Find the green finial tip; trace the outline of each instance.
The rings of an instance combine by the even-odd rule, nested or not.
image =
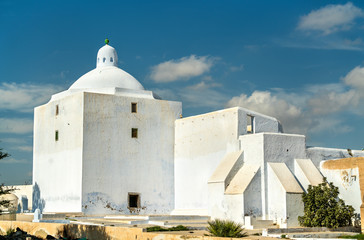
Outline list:
[[[105,44],[109,45],[107,44],[109,44],[109,39],[107,37],[105,40]]]

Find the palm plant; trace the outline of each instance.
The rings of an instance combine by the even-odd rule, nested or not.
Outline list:
[[[209,233],[213,236],[224,237],[230,237],[239,238],[247,236],[247,232],[243,232],[244,228],[242,228],[242,225],[233,221],[229,220],[225,220],[215,219],[216,220],[208,221],[208,225],[207,229]]]

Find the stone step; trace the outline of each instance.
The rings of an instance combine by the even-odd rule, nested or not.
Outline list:
[[[246,225],[245,228],[248,229],[260,229],[267,228],[271,227],[269,228],[274,228],[276,225],[275,226],[273,220],[261,220],[253,219],[251,225]]]

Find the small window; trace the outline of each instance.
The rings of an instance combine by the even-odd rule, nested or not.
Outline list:
[[[55,132],[55,141],[58,141],[59,139],[59,133],[57,129]]]
[[[106,58],[103,58],[103,62],[107,61],[106,60]]]
[[[254,124],[254,116],[248,115],[247,116],[247,133],[250,134],[255,133]]]
[[[138,138],[138,129],[136,128],[132,128],[131,135],[132,138]]]
[[[97,58],[97,62],[99,63],[99,58]]]
[[[137,113],[137,103],[131,103],[131,112],[133,113]]]
[[[113,58],[111,56],[110,58],[110,62],[113,62]]]
[[[136,193],[128,193],[128,204],[129,208],[140,208],[140,194]]]
[[[59,113],[59,105],[56,105],[56,108],[55,115],[58,115]]]

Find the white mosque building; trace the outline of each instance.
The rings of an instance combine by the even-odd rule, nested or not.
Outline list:
[[[190,117],[182,118],[182,103],[161,99],[151,91],[147,91],[135,78],[118,67],[117,52],[108,43],[98,51],[96,68],[79,78],[68,90],[55,94],[48,103],[35,108],[34,117],[33,205],[33,209],[39,208],[44,212],[68,212],[88,214],[144,214],[201,215],[244,222],[247,216],[257,219],[276,221],[285,226],[298,226],[297,217],[303,214],[302,194],[309,184],[316,185],[322,182],[322,172],[329,173],[328,178],[338,184],[343,195],[354,196],[344,199],[360,213],[361,200],[359,178],[347,178],[352,183],[343,185],[340,173],[346,169],[336,169],[338,174],[319,170],[321,161],[351,157],[346,149],[335,149],[307,147],[304,135],[284,134],[278,120],[243,108],[237,107]],[[364,156],[361,151],[351,151],[351,155]],[[353,168],[351,175],[360,174]]]

